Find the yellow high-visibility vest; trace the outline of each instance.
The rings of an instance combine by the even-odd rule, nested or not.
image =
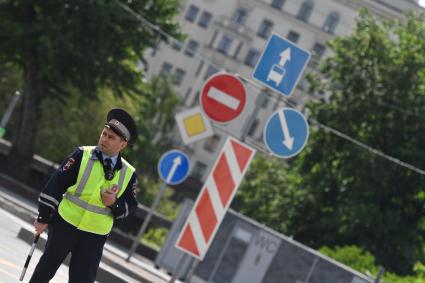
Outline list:
[[[58,211],[64,220],[81,230],[101,235],[106,235],[111,231],[113,224],[113,218],[111,210],[102,203],[100,193],[102,189],[107,189],[117,185],[118,190],[116,198],[120,197],[125,190],[135,170],[127,161],[121,158],[122,163],[122,167],[120,171],[116,172],[113,179],[109,181],[105,179],[102,161],[99,162],[93,153],[95,146],[85,146],[83,149],[83,155],[76,184],[68,188],[62,200],[59,205]]]

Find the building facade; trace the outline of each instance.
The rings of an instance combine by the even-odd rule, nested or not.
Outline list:
[[[336,36],[349,35],[354,28],[357,15],[361,8],[366,8],[373,14],[382,19],[402,17],[404,12],[421,9],[416,1],[402,0],[247,0],[182,0],[181,11],[177,19],[181,24],[183,32],[188,35],[184,43],[172,39],[170,44],[162,43],[154,50],[147,51],[145,70],[148,79],[156,75],[172,75],[176,91],[181,95],[183,103],[178,111],[199,105],[199,94],[203,84],[211,75],[221,71],[226,71],[238,75],[245,84],[247,91],[247,102],[243,112],[238,118],[226,124],[213,123],[215,136],[184,147],[189,154],[193,165],[192,175],[200,180],[204,180],[217,155],[226,135],[231,135],[246,142],[261,151],[266,152],[262,139],[262,131],[269,116],[279,107],[289,105],[302,111],[306,102],[311,99],[326,99],[306,92],[306,81],[301,79],[291,97],[287,99],[260,86],[251,80],[251,74],[270,35],[274,33],[286,38],[303,48],[311,52],[312,56],[308,67],[304,73],[316,71],[317,64],[322,57],[331,55],[331,51],[326,46],[326,42]],[[177,145],[183,146],[180,140],[176,138]]]

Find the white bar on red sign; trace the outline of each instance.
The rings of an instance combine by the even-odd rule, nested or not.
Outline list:
[[[211,87],[208,92],[207,96],[230,108],[234,110],[235,110],[239,107],[240,101],[232,96],[214,87]]]
[[[176,243],[176,247],[189,254],[201,260],[203,259],[235,195],[240,183],[250,164],[255,154],[255,149],[254,149],[231,137],[228,137],[224,144],[220,153],[195,203],[193,208],[186,221]]]

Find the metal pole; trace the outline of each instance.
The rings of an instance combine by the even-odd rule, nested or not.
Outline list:
[[[11,100],[5,113],[4,114],[0,123],[0,127],[5,127],[15,107],[20,96],[20,92],[18,91],[16,91]]]
[[[156,196],[147,215],[146,216],[142,225],[138,232],[136,237],[134,240],[131,248],[126,259],[127,263],[128,262],[138,246],[140,237],[143,235],[152,216],[155,209],[159,202],[161,197],[166,189],[167,185],[164,181],[159,192]]]
[[[172,275],[171,279],[170,279],[169,283],[174,283],[176,280],[179,274],[184,262],[187,260],[185,259],[189,256],[185,253],[183,253],[183,254],[180,258],[175,270]]]
[[[385,269],[381,266],[380,266],[377,276],[374,282],[374,283],[378,283],[382,282],[380,280],[383,275],[385,271]]]
[[[313,263],[305,280],[304,283],[308,283],[316,266],[319,259],[320,258],[316,257]]]
[[[241,138],[242,141],[245,141],[245,139],[251,126],[258,114],[259,110],[265,99],[267,99],[265,96],[265,94],[262,90],[261,92],[257,98],[255,103],[255,107],[252,113],[254,114],[252,116],[251,114],[247,121],[243,127]]]
[[[11,100],[6,111],[3,116],[1,121],[0,122],[0,138],[2,138],[5,132],[5,127],[10,118],[13,111],[15,107],[20,96],[20,92],[18,91],[16,91]]]
[[[232,228],[230,235],[228,236],[226,241],[217,259],[209,276],[207,280],[208,283],[214,282],[213,281],[213,277],[214,277],[223,258],[225,253],[226,252],[234,235],[237,225],[234,225]]]
[[[194,259],[189,268],[188,275],[187,273],[186,280],[188,282],[190,282],[191,278],[193,275],[200,261],[196,259]]]

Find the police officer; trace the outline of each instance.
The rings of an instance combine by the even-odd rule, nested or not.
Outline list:
[[[135,194],[136,186],[136,179],[135,168],[122,158],[120,152],[129,144],[133,144],[137,139],[137,131],[135,123],[131,116],[125,111],[121,109],[112,109],[107,116],[107,121],[101,133],[97,146],[84,146],[77,149],[62,163],[60,167],[51,177],[39,197],[39,215],[34,224],[36,234],[41,234],[48,226],[48,239],[44,253],[40,259],[29,283],[45,283],[53,278],[57,270],[67,255],[71,252],[71,259],[69,267],[69,283],[91,283],[95,281],[97,271],[106,239],[112,228],[114,220],[128,216],[137,206]]]

